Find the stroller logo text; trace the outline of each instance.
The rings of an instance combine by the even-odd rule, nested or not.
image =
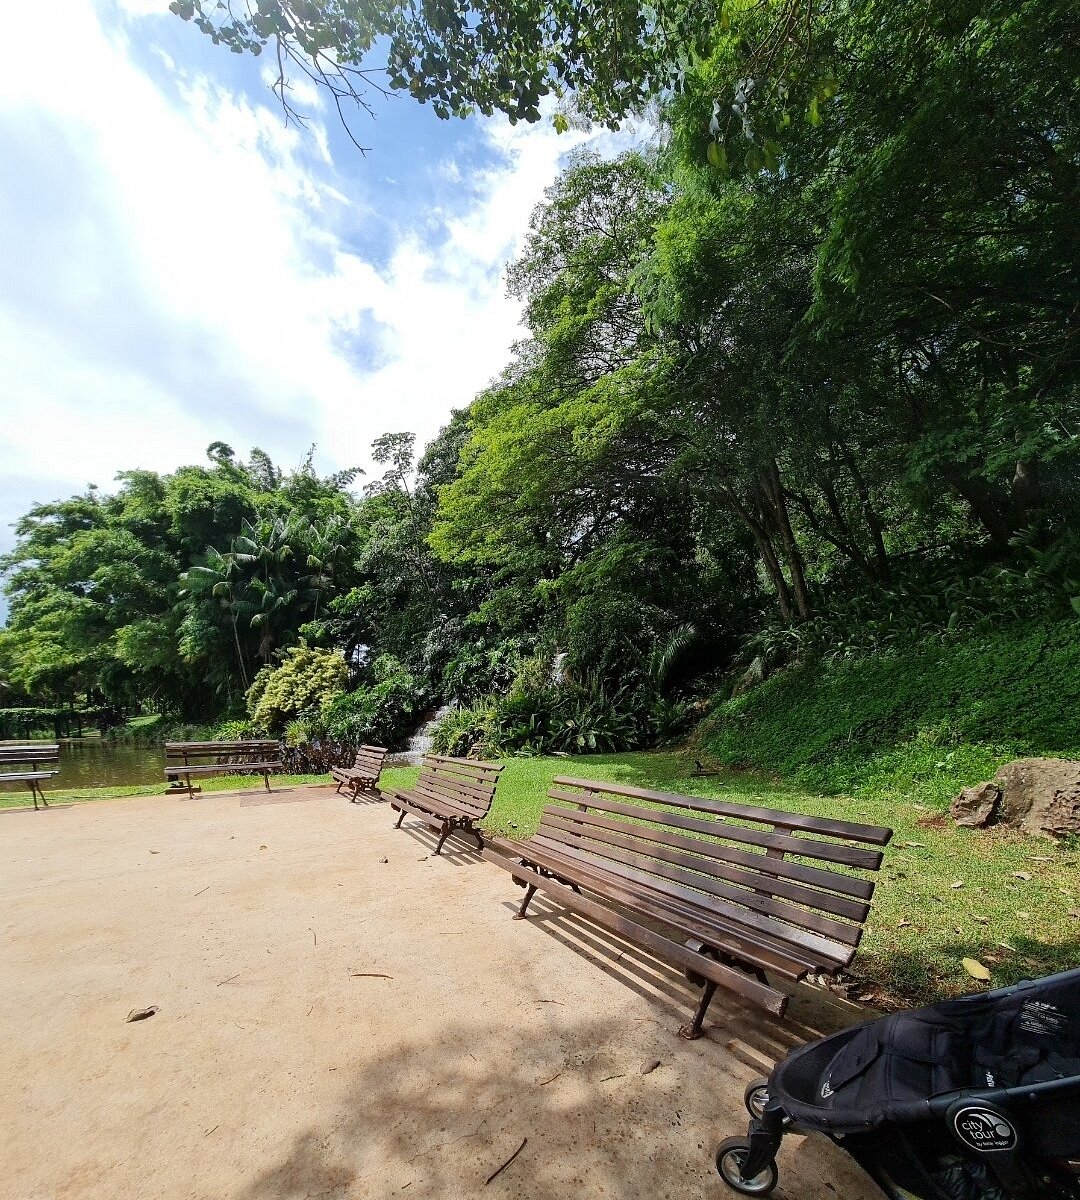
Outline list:
[[[960,1109],[953,1114],[953,1124],[957,1136],[962,1143],[976,1151],[985,1152],[1013,1150],[1017,1143],[1017,1131],[1009,1121],[999,1113],[987,1108],[968,1106]]]

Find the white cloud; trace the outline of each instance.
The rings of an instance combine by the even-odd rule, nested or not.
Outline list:
[[[88,0],[60,0],[52,5],[51,53],[67,65],[60,77],[43,74],[34,59],[15,56],[0,75],[0,127],[20,136],[39,126],[70,155],[71,182],[61,179],[56,199],[71,210],[59,228],[38,223],[38,198],[12,193],[7,205],[17,218],[0,232],[0,257],[24,263],[25,296],[0,286],[0,398],[8,436],[0,451],[0,473],[26,476],[28,465],[47,458],[50,478],[108,485],[116,471],[138,465],[164,470],[201,458],[207,442],[222,437],[242,452],[259,443],[290,465],[314,439],[325,468],[366,463],[369,442],[384,430],[414,429],[423,443],[503,367],[511,343],[521,335],[518,306],[505,298],[501,267],[518,247],[532,209],[557,173],[561,155],[587,138],[580,131],[558,136],[549,125],[513,129],[494,119],[481,127],[503,163],[467,179],[475,202],[466,213],[434,221],[436,231],[404,227],[388,259],[365,258],[343,231],[356,226],[364,211],[334,166],[325,127],[314,122],[308,133],[284,126],[280,111],[168,62],[160,82],[140,69],[122,32],[106,31]],[[120,0],[123,10],[138,15],[163,11],[164,1]],[[441,168],[447,181],[464,172],[449,156]],[[369,190],[378,186],[378,164],[368,162]],[[18,513],[0,513],[4,525]]]

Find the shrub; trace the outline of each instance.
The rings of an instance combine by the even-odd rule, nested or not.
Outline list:
[[[322,713],[321,728],[333,739],[354,744],[371,743],[397,749],[403,745],[425,701],[425,693],[419,681],[395,657],[384,655],[375,660],[371,668],[372,682],[331,700]]]
[[[279,734],[289,720],[296,717],[318,717],[322,709],[344,690],[348,677],[348,668],[342,655],[336,651],[314,648],[301,644],[286,651],[283,661],[276,667],[266,666],[259,671],[247,694],[248,711],[255,725],[271,734]]]

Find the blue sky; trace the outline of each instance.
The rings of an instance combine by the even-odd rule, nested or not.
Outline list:
[[[320,471],[369,465],[368,445],[382,431],[413,429],[422,444],[500,370],[520,329],[518,305],[506,298],[502,272],[526,232],[530,213],[571,152],[586,143],[608,155],[628,146],[633,134],[556,134],[550,124],[512,127],[503,119],[444,122],[410,99],[379,100],[375,121],[358,114],[354,128],[369,154],[360,157],[315,89],[297,84],[293,101],[312,116],[307,131],[286,128],[261,59],[233,56],[167,12],[167,0],[51,0],[34,18],[50,56],[12,55],[0,77],[0,318],[0,551],[12,545],[11,523],[34,502],[66,496],[92,482],[108,490],[117,471],[137,466],[165,471],[201,460],[210,441],[224,440],[242,455],[258,444],[283,466],[296,465],[313,442]]]

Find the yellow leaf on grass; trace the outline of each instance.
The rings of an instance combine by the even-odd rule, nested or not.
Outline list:
[[[964,885],[963,881],[958,880],[953,882],[950,886],[952,890],[961,889]]]
[[[1020,871],[1012,872],[1012,876],[1023,881],[1030,881],[1032,877],[1029,873]]]
[[[973,978],[981,981],[988,982],[991,978],[991,973],[980,961],[969,958],[963,958],[962,964],[966,972]]]

